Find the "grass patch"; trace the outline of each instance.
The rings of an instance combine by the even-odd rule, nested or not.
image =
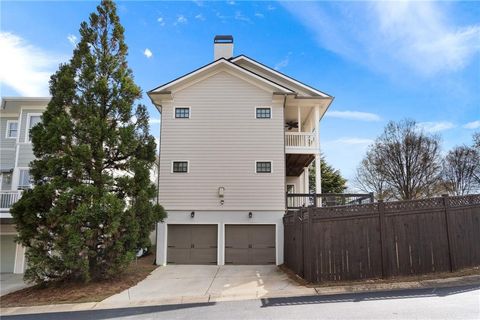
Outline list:
[[[155,255],[151,254],[141,258],[131,264],[124,273],[117,278],[108,280],[85,283],[80,283],[62,282],[49,284],[48,286],[37,285],[10,293],[4,296],[0,297],[0,305],[2,308],[11,307],[32,306],[54,304],[93,302],[99,302],[113,295],[121,292],[133,286],[148,276],[157,266],[153,264]]]

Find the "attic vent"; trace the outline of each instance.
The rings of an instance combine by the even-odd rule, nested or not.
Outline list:
[[[233,36],[229,35],[216,35],[214,38],[214,60],[216,60],[222,58],[228,59],[232,57],[233,55]]]

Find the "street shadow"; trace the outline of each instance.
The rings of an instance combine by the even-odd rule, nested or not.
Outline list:
[[[6,316],[1,315],[1,319],[10,320],[16,319],[29,320],[39,320],[43,319],[54,320],[79,320],[90,319],[94,320],[111,319],[142,315],[170,311],[193,308],[198,308],[211,306],[215,305],[215,302],[209,302],[207,303],[191,303],[187,304],[165,305],[137,307],[109,309],[92,310],[63,312],[58,312],[35,314],[16,315]],[[196,313],[198,317],[198,313]]]
[[[480,289],[480,284],[476,284],[474,285],[468,285],[452,287],[440,288],[403,289],[387,291],[356,293],[324,295],[320,295],[297,297],[267,298],[261,299],[262,304],[261,308],[270,307],[285,306],[329,303],[356,302],[380,300],[405,299],[433,297],[442,297],[478,290]]]

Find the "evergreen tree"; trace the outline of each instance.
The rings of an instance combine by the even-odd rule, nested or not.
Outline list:
[[[321,167],[321,193],[343,193],[346,188],[346,184],[347,180],[343,177],[338,169],[334,169],[331,165],[327,163],[323,155],[322,154],[320,163]],[[316,170],[313,164],[309,169],[309,184],[311,192],[316,192],[316,183],[315,178]]]
[[[138,249],[150,246],[149,233],[153,230],[155,223],[166,217],[163,208],[152,201],[157,192],[149,177],[151,167],[154,163],[156,146],[154,139],[149,133],[148,114],[145,106],[136,104],[136,100],[141,98],[141,90],[134,82],[132,72],[127,65],[127,47],[124,41],[124,30],[116,13],[116,6],[112,1],[104,0],[90,16],[89,23],[83,22],[80,28],[81,39],[69,63],[61,65],[50,81],[50,91],[52,98],[42,117],[42,121],[30,131],[36,160],[31,163],[33,189],[25,191],[22,197],[13,207],[11,211],[19,233],[18,241],[27,248],[26,254],[28,263],[24,278],[36,282],[63,280],[80,280],[85,281],[109,278],[124,270],[134,258]]]

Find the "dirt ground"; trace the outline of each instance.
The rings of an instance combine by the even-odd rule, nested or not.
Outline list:
[[[476,267],[459,270],[454,272],[431,273],[423,275],[393,277],[386,279],[366,279],[351,281],[332,281],[317,283],[310,283],[305,280],[294,273],[294,272],[284,265],[280,265],[280,269],[286,273],[290,278],[294,280],[301,285],[314,288],[350,285],[391,283],[406,282],[422,281],[427,280],[451,278],[455,277],[459,277],[471,275],[480,275],[480,267]]]
[[[153,264],[155,255],[151,254],[141,258],[131,264],[124,274],[117,278],[106,281],[85,283],[58,283],[43,287],[38,285],[17,291],[0,297],[0,307],[12,307],[42,305],[68,303],[97,302],[122,291],[136,284],[150,274],[157,266]]]

